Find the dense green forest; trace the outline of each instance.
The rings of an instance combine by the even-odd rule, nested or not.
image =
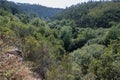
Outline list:
[[[12,12],[12,14],[26,13],[27,17],[29,14],[29,16],[33,15],[31,16],[36,16],[37,18],[37,16],[44,19],[54,16],[55,14],[62,11],[64,9],[56,8],[52,8],[43,6],[36,4],[31,4],[23,3],[25,4],[21,3],[16,3],[12,2],[8,1],[10,2],[6,2],[6,0],[0,0],[0,7],[4,9],[5,10],[10,11],[8,12]]]
[[[45,19],[53,16],[57,13],[61,12],[63,9],[57,8],[51,8],[39,5],[35,4],[32,5],[28,4],[24,4],[18,3],[18,5],[21,9],[26,10],[27,13],[29,13],[37,15],[37,16],[42,18]]]
[[[54,11],[52,12],[48,10],[48,12],[43,8],[41,9],[39,5],[35,5],[23,4],[18,5],[12,2],[9,2],[5,0],[0,0],[0,55],[6,53],[7,49],[14,47],[18,48],[20,51],[20,55],[23,59],[24,62],[27,62],[27,65],[30,67],[31,71],[36,72],[40,76],[42,80],[120,80],[120,2],[116,0],[110,1],[90,1],[85,3],[81,3],[70,7],[65,9],[66,10],[47,8]],[[14,68],[13,70],[6,70],[6,72],[1,73],[3,68],[0,62],[0,77],[6,77],[8,80],[23,80],[22,75],[20,75],[19,79],[17,75],[13,75],[15,74]],[[40,11],[46,12],[45,16],[38,12],[40,8]],[[49,17],[49,20],[41,20],[44,18]],[[30,14],[26,13],[30,11]],[[57,15],[56,12],[60,12]],[[52,14],[53,17],[51,17],[51,12]],[[35,9],[36,6],[36,11]]]

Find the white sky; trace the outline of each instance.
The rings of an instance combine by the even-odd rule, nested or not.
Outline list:
[[[34,3],[38,4],[49,7],[59,8],[63,8],[68,7],[72,5],[74,5],[78,3],[85,2],[89,1],[87,0],[9,0],[7,1],[12,1],[22,3],[27,3],[34,4]]]

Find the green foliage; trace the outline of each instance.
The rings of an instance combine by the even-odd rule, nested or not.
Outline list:
[[[10,29],[12,29],[17,36],[20,37],[24,37],[29,35],[28,26],[23,24],[24,23],[12,21],[9,25]]]
[[[35,4],[31,5],[32,4],[25,4],[19,3],[19,7],[23,10],[25,10],[25,12],[31,14],[29,15],[34,14],[44,19],[48,19],[46,18],[53,16],[57,13],[62,11],[64,9],[56,8],[52,8],[39,5]]]
[[[93,44],[88,46],[82,47],[82,48],[77,50],[72,53],[69,54],[73,57],[73,61],[75,61],[78,65],[82,67],[82,72],[84,75],[87,74],[87,70],[89,67],[90,62],[94,59],[99,59],[99,58],[104,51],[104,46],[96,44]]]
[[[82,3],[71,7],[66,9],[62,12],[53,17],[53,19],[59,19],[57,20],[68,19],[73,20],[78,27],[92,27],[92,28],[96,27],[94,28],[99,27],[105,27],[103,28],[111,27],[111,24],[109,23],[114,22],[120,22],[120,17],[119,19],[120,15],[119,17],[120,13],[120,2],[115,2],[117,3],[106,1],[107,2],[103,2],[95,1],[97,2],[92,2]]]
[[[59,29],[64,26],[71,26],[73,28],[76,26],[74,21],[69,19],[64,19],[60,20],[55,20],[51,22],[52,21],[48,22],[48,25],[51,27],[49,28],[54,28]]]
[[[35,60],[34,64],[33,68],[34,66],[33,70],[40,74],[40,76],[41,74],[44,79],[46,77],[46,73],[49,69],[50,67],[54,62],[54,56],[51,54],[55,51],[51,48],[50,48],[49,44],[45,43],[47,42],[41,41],[39,44],[39,46],[36,51],[35,51],[33,55],[35,55],[35,58],[37,58],[33,60]]]
[[[23,13],[23,10],[18,7],[18,5],[16,5],[16,4],[12,2],[8,2],[7,0],[0,0],[0,9],[5,10],[13,14],[17,14],[20,13],[18,14]]]
[[[118,25],[115,25],[104,35],[103,40],[105,44],[106,45],[110,44],[110,40],[115,40],[120,38],[120,24],[116,24]]]
[[[1,0],[0,3],[0,48],[1,52],[5,50],[9,47],[16,47],[21,50],[21,55],[22,53],[23,60],[28,61],[31,63],[31,70],[35,72],[39,75],[40,75],[43,80],[118,80],[120,77],[120,68],[119,70],[120,64],[120,30],[119,11],[120,5],[119,7],[119,2],[116,3],[112,2],[94,2],[82,3],[72,7],[68,8],[64,12],[55,16],[56,20],[52,19],[46,22],[47,21],[42,20],[34,15],[27,14],[23,12],[21,12],[22,10],[21,9],[19,13],[19,8],[17,8],[17,5],[11,2],[10,3],[5,0]],[[5,75],[10,77],[13,72],[11,70],[13,69],[11,69],[7,71],[6,70]],[[31,8],[31,5],[27,4],[19,4],[19,7],[23,5],[23,9],[26,6]],[[51,16],[51,13],[47,13],[41,16]],[[37,5],[32,5],[36,8],[40,7]],[[104,28],[99,28],[99,27],[103,27]],[[28,7],[27,10],[29,10]]]
[[[42,27],[40,26],[45,27],[45,22],[44,22],[40,19],[38,18],[34,18],[36,19],[32,20],[31,24],[37,27]]]
[[[55,64],[51,66],[51,70],[47,73],[49,73],[49,76],[48,74],[46,80],[58,80],[56,79],[61,80],[80,80],[82,75],[81,70],[81,68],[75,63],[71,60],[71,56],[70,58],[67,54],[67,56],[65,55],[62,59],[60,63],[57,65]]]
[[[71,27],[67,26],[65,26],[61,28],[61,34],[60,38],[63,40],[65,49],[67,50],[71,42],[72,36],[72,34]]]
[[[25,46],[24,50],[25,54],[24,55],[25,59],[32,60],[33,61],[34,60],[36,56],[36,52],[39,45],[38,41],[36,40],[34,40],[36,39],[30,36],[29,36],[25,38],[25,42],[23,43],[25,43],[24,48]]]
[[[116,65],[115,64],[120,62],[120,53],[119,55],[120,51],[120,45],[119,41],[115,40],[116,41],[112,41],[108,48],[106,48],[105,52],[100,57],[100,61],[98,58],[96,61],[96,59],[92,61],[90,65],[91,67],[90,68],[90,72],[93,71],[91,72],[95,72],[94,73],[97,77],[97,79],[102,79],[106,80],[119,79],[120,75],[119,76],[120,70],[120,69],[117,68],[119,65],[120,64]]]
[[[87,41],[96,37],[96,35],[95,30],[94,30],[90,28],[79,28],[79,30],[78,30],[75,38],[74,39],[73,38],[69,47],[69,50],[72,51],[78,48],[80,48],[84,46],[87,42]]]

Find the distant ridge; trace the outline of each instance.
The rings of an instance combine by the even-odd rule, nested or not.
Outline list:
[[[120,22],[120,2],[116,0],[112,0],[114,1],[91,1],[75,5],[68,8],[64,10],[60,13],[53,17],[54,20],[59,19],[57,20],[68,19],[73,20],[77,26],[82,27],[102,27],[107,28],[105,27],[110,27],[111,25],[110,23],[116,22]]]
[[[22,3],[18,3],[19,5],[18,6],[22,9],[29,13],[36,13],[36,15],[40,16],[38,17],[46,18],[54,16],[55,14],[60,12],[64,9],[57,8],[53,8],[47,7],[41,5],[33,4]]]
[[[4,0],[0,0],[0,8],[2,8],[2,9],[10,12],[14,14],[21,13],[28,13],[26,14],[30,13],[28,14],[34,14],[41,18],[48,18],[53,16],[57,13],[61,12],[63,9],[58,8],[54,8],[46,7],[41,5],[33,4],[21,3],[17,3],[10,1]]]

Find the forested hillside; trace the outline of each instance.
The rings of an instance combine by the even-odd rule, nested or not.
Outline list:
[[[35,4],[32,5],[28,4],[23,4],[19,3],[18,6],[22,9],[26,11],[28,13],[33,13],[40,17],[44,19],[47,18],[54,16],[55,14],[60,12],[64,9],[56,8],[51,8],[39,5]]]
[[[1,0],[0,3],[0,80],[6,80],[4,79],[13,80],[29,80],[25,76],[31,77],[31,79],[36,80],[36,75],[39,80],[120,80],[120,1],[96,1],[98,2],[90,1],[85,3],[81,3],[70,7],[50,18],[46,22],[39,17],[33,14],[28,14],[24,11],[30,12],[35,12],[38,14],[38,12],[32,10],[32,6],[28,4],[14,4],[13,2],[9,2],[5,0]],[[24,9],[19,6],[23,5]],[[50,11],[45,11],[47,14]],[[38,5],[32,5],[38,7]],[[27,6],[31,8],[27,9]],[[41,12],[39,15],[42,15]],[[44,10],[42,10],[44,14]]]
[[[52,8],[39,5],[35,4],[20,3],[16,3],[12,2],[9,1],[9,2],[5,0],[0,0],[0,8],[4,8],[2,9],[12,12],[14,14],[19,13],[17,14],[22,13],[27,13],[25,14],[32,16],[30,15],[35,16],[37,16],[44,19],[54,16],[55,14],[62,11],[64,9],[56,8]]]
[[[98,27],[102,27],[107,28],[105,27],[110,27],[112,23],[116,22],[116,23],[118,22],[119,24],[120,18],[120,2],[106,2],[108,1],[102,2],[91,2],[90,0],[90,2],[78,4],[79,5],[72,6],[69,8],[58,14],[54,17],[54,19],[58,19],[60,20],[66,18],[64,19],[68,19],[73,20],[78,27],[93,27],[91,28]]]

